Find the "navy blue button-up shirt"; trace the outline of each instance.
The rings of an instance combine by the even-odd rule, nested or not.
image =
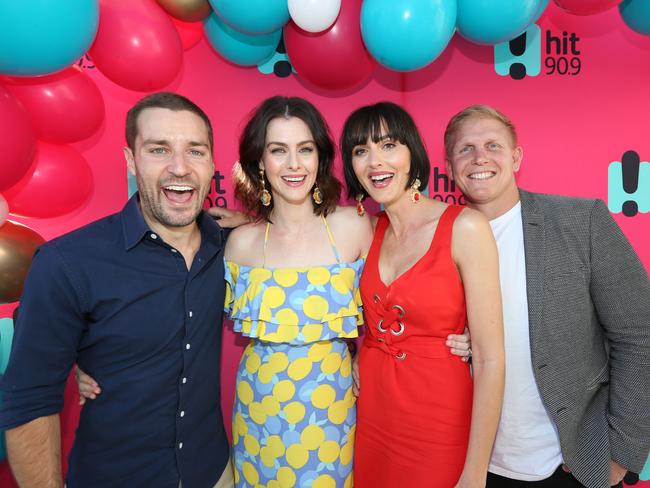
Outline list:
[[[2,380],[3,402],[0,417],[0,428],[11,428],[62,410],[65,381],[74,362],[99,382],[103,393],[83,407],[70,458],[67,487],[134,487],[178,488],[180,480],[184,488],[213,487],[225,468],[229,453],[220,404],[220,353],[224,294],[223,231],[204,213],[197,219],[201,230],[201,245],[188,272],[183,256],[148,228],[141,214],[136,193],[122,211],[44,244],[37,252],[25,284],[10,361]]]

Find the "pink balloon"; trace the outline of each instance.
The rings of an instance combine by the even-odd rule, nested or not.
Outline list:
[[[557,6],[569,13],[577,15],[590,15],[600,13],[612,8],[621,3],[623,0],[554,0]]]
[[[9,210],[7,201],[6,200],[3,196],[4,195],[0,194],[0,227],[5,223]]]
[[[0,85],[0,191],[4,191],[19,181],[29,168],[33,160],[36,143],[36,138],[28,114],[23,107],[10,92]]]
[[[178,33],[184,50],[188,50],[190,49],[200,42],[203,37],[203,22],[186,22],[170,17]]]
[[[100,126],[104,118],[105,113],[103,97],[92,79],[84,73],[82,69],[76,65],[52,75],[29,78],[5,77],[8,88],[21,102],[29,112],[33,126],[39,139],[52,142],[62,143],[75,142],[91,136]]]
[[[43,218],[56,217],[71,212],[85,203],[92,193],[93,185],[93,177],[91,169],[83,156],[71,146],[65,145],[57,145],[39,141],[33,169],[20,182],[4,193],[11,209],[11,213],[19,216]]]
[[[296,71],[298,76],[322,88],[333,90],[338,90],[357,86],[369,78],[377,64],[364,47],[360,29],[360,18],[361,0],[345,0],[342,4],[338,18],[330,28],[320,33],[310,33],[301,29],[292,21],[285,26],[284,38],[288,56]]]
[[[173,81],[180,69],[183,55],[181,41],[169,17],[154,0],[100,0],[100,21],[97,37],[89,52],[96,67],[107,77],[117,84],[129,89],[139,91],[153,91],[164,87]]]

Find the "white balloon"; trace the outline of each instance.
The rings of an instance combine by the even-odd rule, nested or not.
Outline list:
[[[323,31],[329,28],[335,21],[338,16],[341,5],[341,0],[288,0],[288,6],[290,15],[293,21],[303,30],[314,33]]]

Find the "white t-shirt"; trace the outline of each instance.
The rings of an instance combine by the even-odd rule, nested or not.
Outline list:
[[[498,248],[503,309],[506,361],[506,376],[503,408],[489,467],[490,472],[508,478],[527,481],[537,481],[549,477],[562,462],[560,443],[556,427],[543,405],[533,373],[530,346],[525,259],[521,205],[519,201],[512,209],[490,222]]]

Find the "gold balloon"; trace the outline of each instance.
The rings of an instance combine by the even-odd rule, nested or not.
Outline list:
[[[7,220],[0,228],[0,303],[11,303],[19,299],[23,289],[23,285],[35,251],[38,246],[45,242],[41,236],[30,228]]]
[[[190,22],[197,22],[203,20],[212,12],[208,0],[157,0],[159,5],[170,15],[181,21]]]

